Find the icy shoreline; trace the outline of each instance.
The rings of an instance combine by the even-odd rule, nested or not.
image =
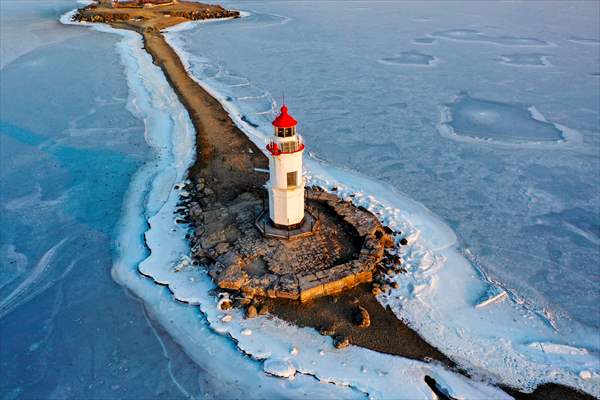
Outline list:
[[[226,358],[216,366],[226,372],[235,363],[237,378],[245,370],[249,386],[261,381],[270,383],[269,388],[289,396],[291,390],[331,396],[361,396],[367,393],[373,397],[427,396],[431,391],[424,381],[425,375],[432,376],[453,395],[496,397],[504,394],[492,387],[471,381],[440,366],[384,355],[355,347],[343,352],[333,351],[329,338],[322,337],[310,329],[299,329],[276,319],[243,320],[239,312],[232,310],[230,322],[216,306],[216,299],[207,293],[214,287],[208,276],[197,269],[183,268],[177,273],[174,267],[181,262],[186,263],[188,251],[184,228],[174,223],[173,212],[179,195],[174,188],[184,177],[193,160],[194,132],[185,110],[148,54],[143,51],[140,36],[132,32],[94,26],[98,30],[120,34],[124,37],[118,49],[124,65],[131,91],[130,106],[132,112],[146,122],[146,140],[157,150],[159,162],[145,165],[135,176],[126,203],[117,248],[119,256],[113,268],[113,275],[116,280],[136,293],[151,309],[153,313],[197,363],[206,365],[206,345],[200,343],[209,340],[216,346],[211,350]],[[398,316],[413,326],[429,341],[454,358],[471,367],[474,373],[478,367],[490,372],[488,379],[509,384],[521,384],[525,390],[543,382],[549,366],[533,372],[525,382],[513,379],[523,374],[523,360],[516,357],[516,367],[496,359],[496,365],[477,365],[472,362],[495,346],[494,338],[484,345],[479,342],[469,345],[477,336],[456,332],[456,325],[479,317],[470,296],[485,287],[477,272],[457,251],[455,233],[424,207],[374,181],[309,158],[306,163],[308,182],[327,187],[337,186],[342,196],[355,195],[353,201],[372,210],[392,227],[407,233],[411,246],[402,256],[412,272],[400,277],[401,289],[379,299],[384,304],[390,304]],[[233,347],[227,336],[234,338],[240,350],[258,360],[270,359],[289,366],[300,372],[295,381],[281,382],[262,373],[257,362],[248,363]],[[592,370],[592,379],[578,381],[577,370],[558,376],[558,382],[578,387],[580,383],[593,382],[581,388],[597,394],[598,377],[596,359],[587,352],[575,352],[577,357],[585,357],[580,365]],[[198,81],[202,86],[219,100],[235,122],[262,149],[265,137],[263,133],[242,121],[242,115],[215,90]],[[453,283],[451,290],[461,290],[465,296],[454,303],[442,306],[436,298],[449,288],[435,284],[443,276],[457,281],[457,275],[465,280]],[[136,269],[138,262],[140,272],[167,286],[177,299],[199,305],[203,314],[200,318],[192,310],[173,302],[171,294],[140,275]],[[531,343],[544,343],[548,350],[557,338],[543,321],[538,322],[541,327],[552,332],[537,336],[524,347],[534,353],[538,350]],[[424,310],[445,315],[444,306],[455,314],[457,308],[462,314],[446,326],[435,316],[426,322],[421,314]],[[299,384],[315,382],[310,376],[336,384],[319,387]],[[188,57],[181,48],[170,42],[190,71]],[[300,347],[299,355],[290,355],[290,346]],[[389,387],[390,381],[407,383],[400,387]],[[496,314],[486,313],[489,323],[494,323]],[[478,327],[477,333],[489,332],[490,326]],[[463,359],[456,355],[470,351],[470,357]],[[511,342],[499,352],[513,350]],[[372,371],[366,365],[376,364],[378,368]],[[514,311],[509,309],[507,319],[512,318]],[[478,309],[489,310],[495,303]],[[141,238],[145,231],[146,248]],[[440,326],[448,331],[439,333]],[[557,381],[557,376],[545,379]]]

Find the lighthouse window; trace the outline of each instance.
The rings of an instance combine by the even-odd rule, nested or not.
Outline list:
[[[284,153],[288,153],[296,151],[298,147],[296,141],[292,141],[290,142],[284,142],[281,144],[281,148]]]
[[[295,172],[288,172],[287,175],[287,186],[290,187],[295,187],[297,182],[297,171],[293,171]]]
[[[292,129],[293,128],[285,128],[285,137],[288,137],[293,136]]]
[[[284,137],[285,133],[285,129],[283,128],[277,128],[277,136],[280,137]]]

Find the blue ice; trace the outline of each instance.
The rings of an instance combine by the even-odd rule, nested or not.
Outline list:
[[[489,100],[474,98],[463,92],[453,103],[448,104],[451,120],[447,123],[456,134],[485,139],[491,139],[499,141],[557,141],[563,139],[561,131],[552,124],[547,122],[534,119],[528,107],[522,105],[506,103]]]

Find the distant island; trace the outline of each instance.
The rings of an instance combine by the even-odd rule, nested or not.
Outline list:
[[[227,10],[219,5],[211,5],[200,3],[175,0],[130,0],[126,1],[101,0],[77,11],[73,19],[80,22],[107,23],[116,28],[128,29],[140,32],[155,32],[182,22],[222,18],[238,18],[241,14],[237,11]]]

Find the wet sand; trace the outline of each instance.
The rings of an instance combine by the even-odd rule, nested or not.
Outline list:
[[[178,56],[166,41],[160,30],[189,20],[181,17],[166,17],[158,8],[144,10],[144,19],[140,21],[116,21],[109,24],[115,28],[134,30],[142,35],[145,49],[152,57],[155,64],[161,68],[170,84],[189,114],[196,131],[197,149],[197,160],[190,170],[190,179],[204,178],[221,202],[226,205],[242,193],[247,191],[263,193],[262,187],[268,178],[267,174],[255,172],[253,168],[268,168],[268,159],[232,121],[220,103],[199,86],[188,74]],[[313,327],[318,330],[329,329],[336,335],[342,335],[350,338],[351,343],[380,352],[428,361],[440,362],[455,370],[455,363],[435,348],[424,341],[421,337],[379,304],[370,291],[370,285],[364,285],[335,297],[325,297],[306,304],[282,301],[266,300],[271,313],[294,324]],[[592,399],[592,397],[563,386],[550,384],[540,386],[534,393],[524,394],[509,388],[503,388],[518,399]],[[371,327],[359,328],[352,322],[353,314],[359,305],[365,308],[370,313]],[[108,5],[108,0],[102,0],[100,4]],[[127,12],[122,7],[119,12]]]

